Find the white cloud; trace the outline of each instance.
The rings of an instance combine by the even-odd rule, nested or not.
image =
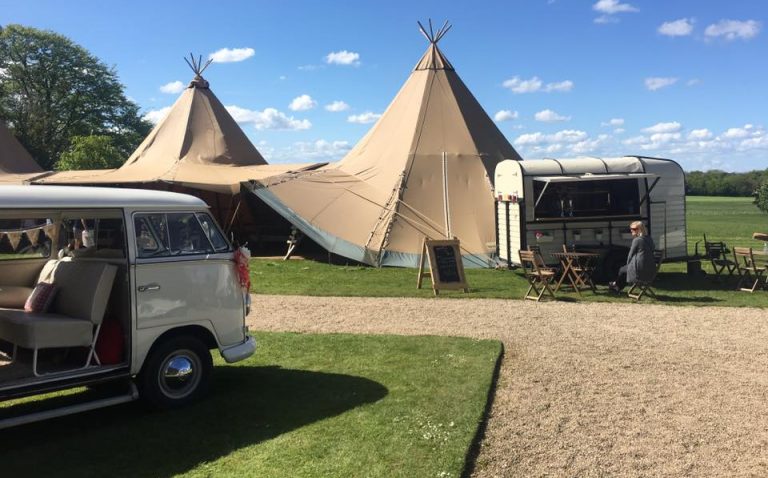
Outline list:
[[[549,83],[545,86],[544,91],[547,92],[567,92],[573,89],[573,82],[569,80],[563,80],[565,81],[554,83]]]
[[[545,143],[546,139],[544,134],[540,132],[533,133],[526,133],[519,136],[513,141],[517,145],[533,145]]]
[[[0,78],[5,78],[7,76],[7,72],[8,70],[4,68],[0,68]]]
[[[581,141],[587,138],[587,133],[583,131],[577,130],[562,130],[552,135],[547,135],[551,140],[555,142],[574,142]]]
[[[643,129],[642,131],[650,134],[665,133],[672,133],[680,131],[682,125],[678,122],[666,122],[664,123],[658,123],[652,126]]]
[[[163,93],[172,94],[177,94],[182,92],[186,87],[186,85],[180,81],[176,80],[177,81],[170,82],[160,87],[160,91]]]
[[[534,118],[536,121],[547,122],[555,122],[568,121],[572,118],[569,116],[564,116],[559,114],[554,111],[549,109],[546,109],[535,113]]]
[[[317,106],[317,102],[308,95],[304,94],[293,99],[289,106],[292,111],[304,111],[309,110]]]
[[[616,128],[614,131],[615,134],[621,134],[625,132],[625,129],[623,128]]]
[[[629,12],[636,12],[639,10],[631,5],[627,3],[621,3],[617,0],[599,0],[592,6],[593,10],[606,14],[610,15],[618,13]]]
[[[288,146],[280,148],[276,148],[272,146],[266,141],[259,141],[257,147],[264,157],[271,163],[319,162],[329,162],[341,159],[352,147],[349,142],[340,140],[330,141],[324,139],[320,139],[315,141],[308,141],[296,142]]]
[[[231,49],[227,48],[223,48],[209,55],[209,59],[212,59],[214,63],[221,63],[238,62],[243,61],[255,55],[255,52],[253,48],[237,48]]]
[[[612,127],[620,126],[624,125],[624,121],[626,121],[622,118],[613,118],[609,120],[609,121],[601,123],[601,126],[614,126]]]
[[[656,30],[662,35],[675,37],[676,36],[686,36],[691,34],[693,30],[694,19],[684,18],[669,22],[665,22]]]
[[[328,53],[325,58],[326,63],[330,64],[347,65],[360,65],[360,56],[358,53],[345,50],[340,50],[342,51]]]
[[[494,119],[496,122],[500,122],[512,120],[517,119],[519,115],[517,111],[505,110],[500,110],[494,114]]]
[[[687,139],[690,140],[697,140],[695,141],[706,139],[710,139],[713,135],[708,129],[704,128],[702,129],[695,129],[691,131],[688,135]]]
[[[534,77],[528,80],[523,80],[516,76],[504,81],[503,86],[509,89],[514,93],[529,93],[537,91],[541,88],[542,84],[541,80],[537,77]]]
[[[717,23],[707,26],[705,30],[705,36],[712,38],[722,37],[729,41],[737,39],[742,39],[746,40],[755,37],[759,32],[761,28],[761,24],[757,21],[753,20],[742,21],[723,19]]]
[[[598,17],[596,17],[593,21],[597,24],[602,24],[619,23],[619,19],[613,16],[607,15],[602,15]]]
[[[686,82],[686,86],[693,86],[697,85],[701,82],[699,79],[695,78],[693,79],[691,79]]]
[[[502,83],[503,87],[510,89],[514,93],[520,94],[525,93],[531,93],[539,91],[550,92],[567,92],[573,89],[574,84],[571,80],[566,80],[559,82],[547,83],[545,86],[542,81],[536,76],[526,80],[522,79],[517,76],[506,80]]]
[[[588,136],[586,132],[578,130],[562,130],[553,134],[544,134],[540,132],[522,134],[513,142],[517,145],[536,145],[552,143],[574,143],[585,140]]]
[[[649,77],[644,80],[645,85],[647,89],[651,91],[655,91],[675,84],[678,80],[678,78],[668,77]]]
[[[730,128],[723,133],[723,138],[735,139],[739,139],[749,137],[753,129],[753,125],[748,124],[743,127]]]
[[[155,124],[159,123],[168,114],[171,109],[171,105],[157,110],[151,110],[144,115],[143,119]]]
[[[287,78],[288,77],[284,75],[280,75],[278,79],[282,81],[286,80]]]
[[[603,134],[598,136],[599,138],[580,141],[575,144],[571,146],[571,152],[578,154],[583,154],[593,152],[597,150],[609,139],[608,135]]]
[[[640,135],[642,136],[636,136],[622,141],[623,144],[628,145],[630,146],[643,144],[648,142],[648,138],[644,136]]]
[[[347,121],[351,123],[361,124],[365,124],[372,123],[378,120],[381,116],[381,114],[377,114],[369,111],[358,115],[354,115],[348,116]]]
[[[307,65],[302,65],[297,67],[298,70],[303,71],[313,71],[324,68],[324,65],[315,65],[309,64]]]
[[[327,111],[334,112],[339,112],[344,111],[349,109],[349,105],[343,101],[339,100],[336,100],[331,103],[326,105],[325,108]]]
[[[677,141],[681,139],[681,132],[670,132],[668,133],[655,133],[650,136],[650,140],[654,143],[668,143],[673,141]]]
[[[231,105],[225,107],[228,111],[238,123],[252,124],[256,130],[305,130],[311,128],[311,122],[305,119],[299,120],[285,114],[274,108],[266,108],[262,111],[250,110]]]

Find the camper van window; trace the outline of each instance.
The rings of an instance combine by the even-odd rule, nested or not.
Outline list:
[[[534,215],[536,219],[575,218],[628,216],[635,216],[639,214],[639,206],[640,200],[638,179],[615,179],[613,180],[599,180],[564,182],[550,183],[545,190],[546,181],[534,181],[534,196],[539,197],[544,190],[543,195],[535,208]]]
[[[52,237],[56,229],[52,219],[41,217],[32,217],[20,219],[0,219],[0,261],[14,259],[25,259],[39,257],[49,257],[51,252]]]
[[[208,214],[202,213],[197,213],[197,217],[207,238],[209,239],[214,249],[218,252],[222,252],[229,251],[230,248],[224,236],[215,223]]]
[[[214,252],[214,248],[206,232],[194,213],[169,213],[167,214],[136,214],[134,219],[138,256],[142,258],[200,254],[209,254]]]

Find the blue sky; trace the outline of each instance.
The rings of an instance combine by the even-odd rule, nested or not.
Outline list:
[[[191,52],[216,59],[203,76],[269,162],[338,160],[361,138],[393,98],[428,45],[416,26],[416,20],[450,21],[454,26],[439,44],[473,94],[524,158],[641,154],[676,159],[686,170],[715,168],[736,171],[768,168],[768,3],[761,0],[695,1],[589,0],[463,1],[224,1],[220,2],[137,0],[129,2],[0,0],[0,24],[17,23],[64,34],[115,68],[128,94],[150,118],[157,120],[193,76],[182,58]]]

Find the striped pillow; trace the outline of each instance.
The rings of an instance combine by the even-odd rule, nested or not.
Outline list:
[[[52,284],[44,282],[40,282],[35,287],[25,303],[24,310],[27,312],[47,312],[51,305],[58,289],[58,287]]]

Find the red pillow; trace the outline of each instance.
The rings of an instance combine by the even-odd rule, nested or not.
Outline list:
[[[35,287],[33,291],[28,298],[23,309],[27,312],[47,312],[51,305],[58,289],[58,287],[50,283],[40,282]]]

